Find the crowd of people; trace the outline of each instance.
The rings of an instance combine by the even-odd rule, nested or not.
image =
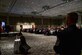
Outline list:
[[[57,37],[57,41],[55,45],[54,44],[54,48],[53,48],[56,53],[56,55],[59,55],[57,54],[62,55],[80,55],[81,54],[82,44],[82,31],[81,27],[79,27],[76,25],[78,20],[78,14],[74,12],[70,12],[72,13],[68,13],[66,17],[66,24],[65,25],[67,26],[64,26],[58,27],[54,29],[56,31],[52,33],[55,34]],[[49,31],[52,29],[50,28],[49,27],[45,33],[48,33],[49,35]],[[37,28],[35,31],[36,33]],[[40,29],[39,30],[40,32]],[[44,30],[45,30],[45,29],[44,28]],[[44,33],[45,32],[43,32],[43,33]]]
[[[54,44],[53,48],[56,53],[56,55],[60,54],[61,55],[80,55],[81,54],[82,46],[82,29],[76,26],[76,24],[78,20],[78,14],[74,12],[70,12],[72,13],[68,13],[66,17],[66,22],[65,26],[56,27],[52,28],[51,27],[47,28],[38,28],[26,30],[29,32],[34,33],[38,33],[48,35],[54,34],[53,35],[57,36],[57,41],[55,45]],[[23,47],[24,45],[29,48],[27,49],[30,49],[30,46],[26,44],[25,38],[24,37],[21,33],[22,31],[26,31],[25,30],[20,30],[20,34],[19,34],[21,41],[20,47],[20,51],[26,54],[26,52],[27,50]],[[1,31],[1,26],[0,29]]]
[[[62,55],[80,55],[81,54],[82,46],[82,31],[81,27],[79,27],[76,25],[78,20],[78,14],[74,12],[70,12],[72,13],[68,13],[66,17],[66,22],[65,26],[58,27],[54,29],[53,28],[43,29],[38,29],[40,30],[36,29],[34,31],[32,30],[28,32],[43,33],[50,34],[49,32],[52,30],[54,30],[56,31],[52,33],[57,36],[57,41],[55,45],[54,44],[53,48],[56,53],[55,55],[59,55],[57,54]],[[37,32],[37,31],[38,31],[39,32]],[[43,31],[45,32],[42,32]]]

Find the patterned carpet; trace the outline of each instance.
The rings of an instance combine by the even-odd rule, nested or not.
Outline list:
[[[55,51],[54,53],[53,46],[54,46],[56,41],[56,37],[54,36],[46,36],[37,34],[23,33],[24,37],[25,36],[27,44],[32,48],[29,50],[29,54],[26,55],[54,55]],[[0,55],[23,55],[21,54],[15,54],[14,51],[14,41],[16,37],[14,36],[10,37],[1,37],[0,43],[1,51],[2,54]]]

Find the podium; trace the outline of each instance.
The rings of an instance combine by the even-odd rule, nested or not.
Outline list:
[[[19,46],[20,48],[20,39],[15,39],[14,42],[14,53],[17,53],[15,54],[20,53]]]

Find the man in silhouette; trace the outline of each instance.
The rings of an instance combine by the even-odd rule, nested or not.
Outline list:
[[[82,44],[82,32],[78,27],[77,29],[76,25],[78,18],[78,14],[74,12],[70,12],[72,13],[68,13],[66,18],[66,22],[67,28],[62,31],[58,32],[57,33],[57,37],[59,41],[59,45],[58,46],[57,45],[58,49],[56,47],[56,50],[54,46],[54,49],[55,51],[58,50],[57,53],[59,53],[61,55],[80,55],[81,54]]]
[[[22,33],[17,34],[20,36],[20,47],[19,48],[21,53],[25,55],[27,55],[28,51],[31,47],[26,43],[26,39],[25,38],[22,34]]]

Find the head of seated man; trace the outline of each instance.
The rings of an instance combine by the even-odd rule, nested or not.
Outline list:
[[[76,24],[78,20],[78,14],[74,12],[70,12],[72,13],[68,13],[66,17],[67,21],[66,19],[66,24],[67,26],[76,25]]]

